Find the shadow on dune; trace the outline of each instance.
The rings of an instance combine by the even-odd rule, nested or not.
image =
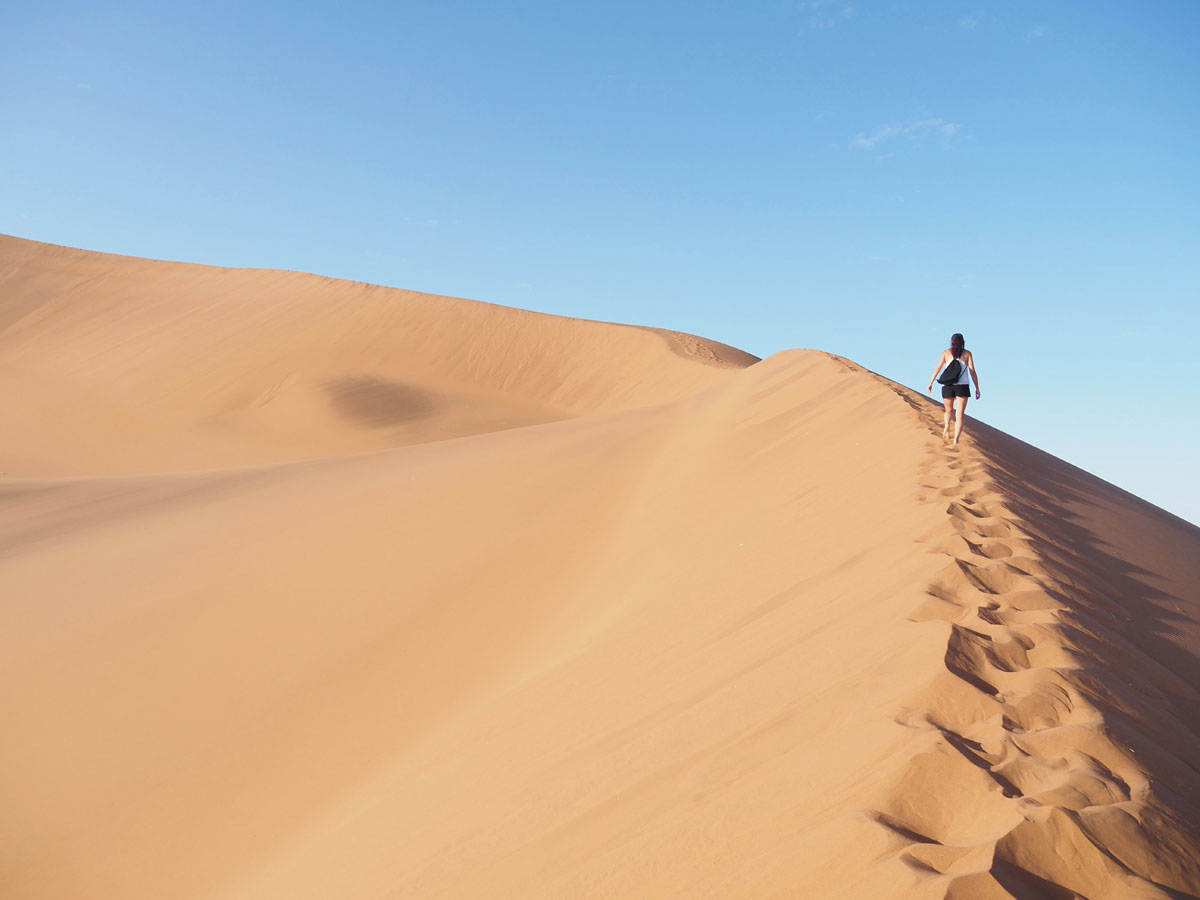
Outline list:
[[[431,415],[437,407],[432,394],[399,381],[364,375],[343,377],[326,382],[324,386],[339,413],[360,426],[379,428],[405,424]]]
[[[1195,545],[1200,529],[1120,489],[989,426],[972,421],[996,466],[990,476],[1005,493],[1009,506],[1043,542],[1043,552],[1084,602],[1089,622],[1079,622],[1078,636],[1099,651],[1126,657],[1127,668],[1147,679],[1132,686],[1143,691],[1157,687],[1179,721],[1195,733],[1200,727],[1200,717],[1190,685],[1200,684],[1200,666],[1192,649],[1194,623],[1180,610],[1185,597],[1153,587],[1154,580],[1179,590],[1185,585],[1164,580],[1165,564],[1146,568],[1136,563],[1126,540],[1119,548],[1104,539],[1105,524],[1119,525],[1125,536],[1132,533],[1164,557],[1186,554],[1187,547],[1172,548],[1175,540]]]
[[[1075,900],[1079,895],[1072,891],[1006,862],[998,861],[991,870],[997,882],[1015,898],[1026,900]],[[948,900],[956,900],[960,895],[947,893]]]
[[[1200,798],[1195,787],[1200,745],[1200,662],[1195,651],[1200,634],[1188,608],[1194,608],[1196,583],[1200,583],[1200,565],[1194,554],[1200,529],[1106,482],[989,426],[972,422],[979,443],[986,446],[991,479],[1001,490],[1011,511],[1039,541],[1039,555],[1048,563],[1070,601],[1060,617],[1062,633],[1083,662],[1073,679],[1105,717],[1106,731],[1132,751],[1154,777],[1151,793],[1159,798],[1161,812],[1193,847],[1200,844],[1195,822],[1200,821]],[[1158,873],[1163,889],[1175,880]],[[1171,854],[1147,851],[1162,861]],[[1096,836],[1098,846],[1109,843]]]

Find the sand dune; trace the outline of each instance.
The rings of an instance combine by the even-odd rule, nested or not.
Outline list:
[[[380,449],[676,400],[717,379],[726,368],[746,366],[756,358],[730,347],[672,332],[569,319],[292,272],[226,269],[125,258],[0,237],[3,346],[0,397],[20,441],[4,444],[0,470],[12,474],[131,474],[278,462]]]
[[[958,449],[941,444],[939,406],[836,355],[799,349],[760,360],[718,343],[670,331],[574,320],[289,272],[234,270],[124,258],[0,237],[0,388],[7,413],[0,453],[0,660],[1,896],[27,898],[764,898],[1174,898],[1200,895],[1200,529],[978,422]]]

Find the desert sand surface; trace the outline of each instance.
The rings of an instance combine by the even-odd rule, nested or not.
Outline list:
[[[972,420],[962,446],[942,444],[940,404],[839,357],[815,350],[785,350],[762,361],[717,342],[665,330],[583,321],[293,272],[231,269],[112,256],[0,236],[0,609],[0,896],[17,900],[524,898],[1182,898],[1200,893],[1200,529],[1012,437]]]

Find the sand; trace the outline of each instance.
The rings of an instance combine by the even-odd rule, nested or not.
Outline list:
[[[789,350],[761,360],[714,341],[658,329],[582,321],[299,273],[228,269],[118,257],[0,236],[0,602],[5,626],[0,635],[0,896],[16,898],[807,898],[1177,898],[1200,893],[1200,529],[1012,437],[973,421],[961,446],[943,444],[939,403],[821,350]]]

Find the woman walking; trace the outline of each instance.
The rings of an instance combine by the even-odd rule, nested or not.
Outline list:
[[[969,397],[971,380],[974,380],[976,400],[980,398],[979,382],[971,351],[965,349],[965,341],[962,333],[952,335],[950,347],[943,351],[933,372],[927,391],[932,391],[934,380],[943,369],[958,362],[958,374],[947,383],[942,382],[942,392],[944,407],[943,441],[950,438],[951,421],[953,421],[953,443],[957,445],[963,429],[967,402]]]

